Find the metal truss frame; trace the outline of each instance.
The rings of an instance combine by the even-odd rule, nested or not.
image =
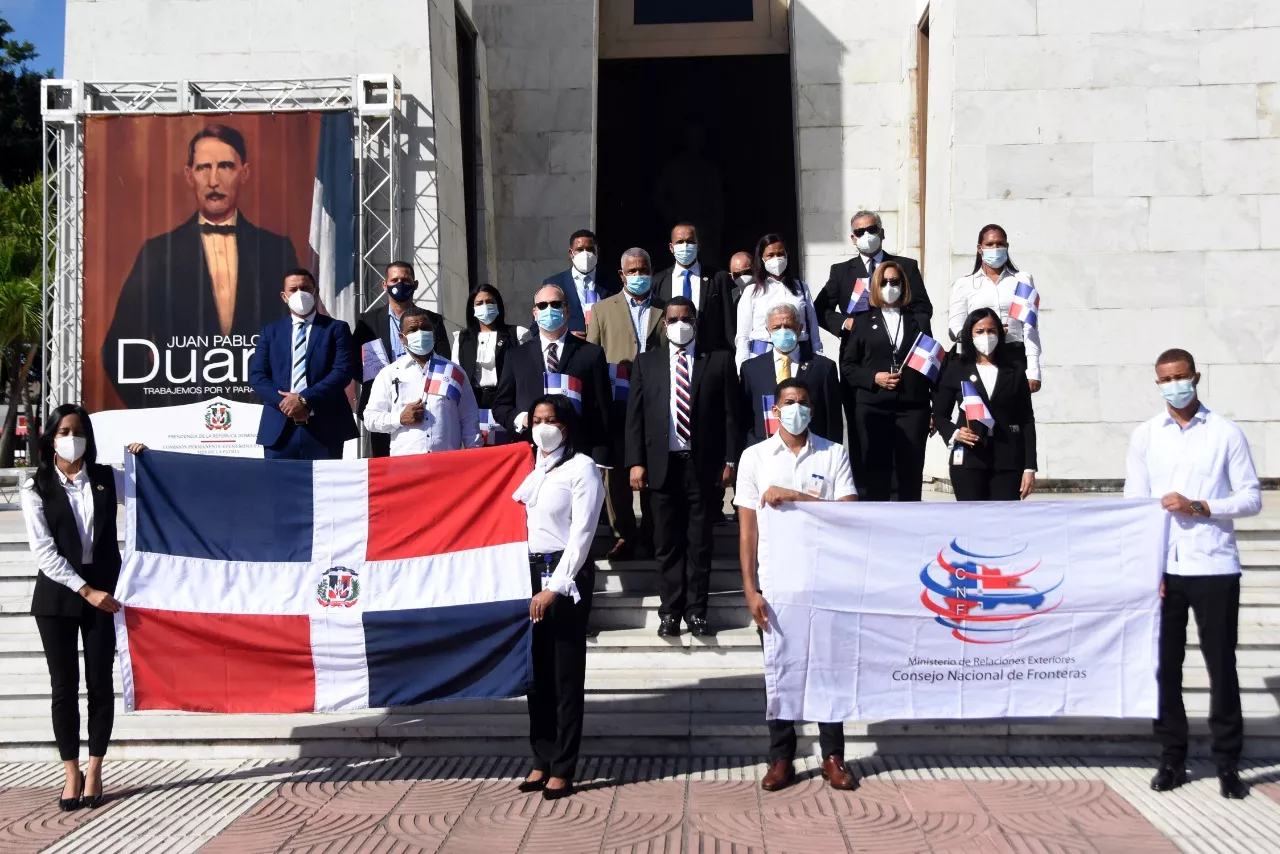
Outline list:
[[[357,226],[356,305],[363,307],[400,247],[400,177],[402,152],[399,129],[401,93],[398,79],[389,73],[354,77],[265,80],[89,82],[55,79],[42,81],[43,151],[42,418],[60,403],[81,400],[83,295],[83,117],[94,115],[121,115],[352,110],[356,124]]]

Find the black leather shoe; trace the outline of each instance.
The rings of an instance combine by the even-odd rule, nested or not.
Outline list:
[[[523,793],[529,793],[544,790],[547,778],[545,775],[541,778],[534,781],[527,780],[521,781],[518,785],[518,790]]]
[[[1150,788],[1158,792],[1164,792],[1173,790],[1187,783],[1187,775],[1184,767],[1180,766],[1176,767],[1166,764],[1162,764],[1151,781]]]
[[[79,808],[82,804],[82,796],[85,785],[85,778],[83,772],[80,775],[80,793],[82,794],[72,798],[65,798],[59,797],[58,804],[61,811],[73,811]]]
[[[574,792],[574,787],[571,781],[566,786],[556,789],[544,788],[542,796],[545,801],[552,801],[570,797]]]
[[[1232,771],[1218,774],[1221,797],[1228,799],[1243,799],[1248,797],[1249,789],[1240,779],[1238,772]]]
[[[702,617],[693,617],[686,620],[691,635],[695,637],[703,637],[713,634],[706,619]]]
[[[681,635],[680,622],[679,618],[673,617],[669,618],[662,618],[659,626],[656,634],[660,637],[675,637]]]

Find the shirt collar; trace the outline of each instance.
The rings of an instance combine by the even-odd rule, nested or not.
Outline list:
[[[566,448],[562,445],[544,457],[540,451],[536,451],[536,469],[543,471],[547,471],[557,463],[563,456]]]
[[[542,350],[545,353],[552,344],[560,345],[560,352],[563,352],[563,347],[567,334],[567,325],[557,339],[548,339],[539,332],[538,334]]]
[[[696,339],[691,341],[682,348],[677,345],[669,340],[670,354],[673,358],[681,348],[683,349],[688,357],[693,358],[695,354],[695,347]]]
[[[235,227],[238,223],[238,210],[236,210],[229,219],[219,223],[213,223],[201,214],[198,215],[198,224],[203,225],[214,225]]]
[[[799,364],[799,360],[796,358],[799,347],[798,346],[790,352],[785,354],[778,351],[775,349],[771,350],[775,364],[779,363],[784,355],[790,358],[790,364],[795,365]]]
[[[692,265],[686,268],[676,262],[674,268],[673,278],[685,270],[689,270],[693,276],[701,277],[701,270],[700,261],[696,259],[695,260]]]
[[[1200,401],[1199,407],[1188,422],[1187,428],[1198,423],[1205,423],[1211,411]],[[1166,406],[1164,413],[1164,419],[1161,424],[1165,426],[1171,425],[1179,426]]]
[[[571,275],[575,282],[580,284],[594,281],[594,270],[590,273],[584,274],[576,269],[571,267]]]
[[[873,256],[862,255],[859,251],[859,255],[864,265],[866,269],[868,261],[874,261],[877,266],[883,263],[885,254],[882,248]]]
[[[291,313],[290,316],[292,324],[295,328],[300,325],[309,325],[313,324],[317,313],[315,309],[310,314],[305,317],[299,317]]]
[[[627,302],[629,307],[634,309],[641,308],[648,308],[650,305],[652,293],[650,292],[645,295],[643,299],[638,300],[629,294],[626,296]]]
[[[803,458],[813,451],[812,431],[807,432],[805,444],[797,454],[792,455],[791,449],[784,443],[780,429],[768,441],[774,444],[769,450],[773,455],[784,454],[791,455],[797,461]]]
[[[81,485],[87,481],[87,467],[82,465],[79,471],[73,477],[69,477],[59,468],[55,465],[55,470],[60,478],[60,482],[65,486],[70,484]]]

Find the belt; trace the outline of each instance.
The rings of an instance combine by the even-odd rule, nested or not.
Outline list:
[[[692,454],[691,451],[670,451],[669,454],[670,456],[679,458],[687,460],[691,459]]]
[[[563,555],[563,551],[548,553],[529,553],[529,562],[531,566],[543,565],[547,563],[554,564],[558,562]]]

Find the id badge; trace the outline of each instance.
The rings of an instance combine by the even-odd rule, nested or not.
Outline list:
[[[957,444],[953,450],[952,455],[952,464],[958,466],[963,465],[964,457],[964,445]]]
[[[805,491],[809,495],[816,498],[822,498],[825,486],[825,479],[822,475],[814,473],[810,476]]]
[[[541,574],[541,590],[545,591],[549,589],[552,577],[552,573],[549,571],[543,571]]]

